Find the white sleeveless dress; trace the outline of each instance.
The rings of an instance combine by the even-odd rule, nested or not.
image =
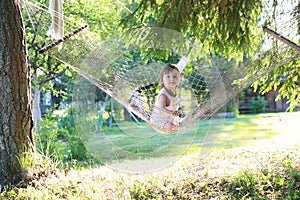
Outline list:
[[[162,130],[167,122],[171,122],[175,124],[178,124],[180,119],[178,116],[174,117],[168,117],[166,116],[158,105],[158,99],[162,94],[166,95],[170,102],[170,105],[167,107],[166,108],[171,111],[178,111],[179,103],[177,96],[175,97],[171,96],[165,89],[166,88],[162,88],[159,93],[157,97],[155,106],[152,113],[150,120],[151,124],[156,128],[160,130]]]

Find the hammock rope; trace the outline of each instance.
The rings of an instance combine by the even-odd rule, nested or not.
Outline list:
[[[87,25],[84,25],[80,27],[69,33],[61,38],[56,40],[50,44],[46,45],[48,46],[43,47],[37,51],[39,52],[37,53],[43,53],[56,46],[60,44],[66,40],[73,36],[84,29],[87,28]]]
[[[99,88],[123,105],[127,110],[146,122],[150,123],[151,114],[155,104],[156,96],[159,90],[159,72],[164,63],[152,60],[147,63],[142,63],[129,56],[127,52],[139,52],[146,49],[162,50],[177,58],[177,66],[184,75],[179,90],[181,101],[184,111],[185,119],[182,124],[182,129],[193,126],[197,121],[209,118],[223,107],[229,100],[237,95],[256,80],[278,67],[289,62],[294,59],[298,59],[300,55],[298,45],[294,44],[292,49],[284,40],[263,33],[268,29],[264,28],[256,37],[260,38],[263,34],[267,44],[267,49],[261,49],[250,57],[240,61],[235,61],[216,56],[210,58],[206,55],[197,57],[193,56],[193,50],[201,47],[179,33],[171,30],[153,27],[146,27],[130,30],[124,35],[117,36],[106,41],[103,40],[88,30],[86,25],[77,25],[65,18],[65,27],[69,34],[40,49],[39,53],[50,52],[53,57],[70,67]],[[45,19],[36,23],[43,23],[43,25],[35,24],[35,28],[44,28],[51,24],[51,15],[40,5],[30,4],[26,5],[31,8],[31,16],[42,14]],[[283,43],[281,45],[271,45],[272,41]],[[62,49],[58,49],[57,45],[64,42]],[[189,61],[190,70],[184,70]],[[150,125],[157,131],[155,124]],[[47,33],[46,29],[39,32]],[[125,115],[123,112],[120,116]]]

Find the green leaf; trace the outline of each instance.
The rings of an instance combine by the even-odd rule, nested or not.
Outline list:
[[[72,77],[73,76],[72,72],[68,69],[65,70],[65,75],[69,77]]]

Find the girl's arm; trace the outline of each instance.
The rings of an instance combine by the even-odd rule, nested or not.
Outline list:
[[[161,94],[158,99],[158,107],[159,107],[162,114],[168,117],[174,117],[179,116],[179,112],[177,111],[172,111],[166,108],[170,105],[170,100],[168,98],[165,94]]]

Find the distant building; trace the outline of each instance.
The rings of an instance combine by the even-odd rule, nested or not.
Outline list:
[[[278,89],[276,91],[272,90],[266,93],[264,96],[267,102],[266,109],[266,111],[271,112],[279,112],[284,111],[289,107],[288,100],[289,99],[284,98],[278,99],[276,102],[275,98],[276,99],[278,95]]]
[[[248,88],[244,91],[244,95],[239,99],[239,112],[242,113],[250,113],[251,111],[249,105],[249,100],[252,98],[257,98],[258,95],[264,97],[266,101],[266,112],[281,112],[286,111],[286,110],[289,106],[288,99],[284,98],[278,99],[276,102],[276,99],[278,95],[283,82],[277,87],[277,89],[276,90],[272,90],[262,95],[258,94],[260,93],[254,92],[252,88]]]

